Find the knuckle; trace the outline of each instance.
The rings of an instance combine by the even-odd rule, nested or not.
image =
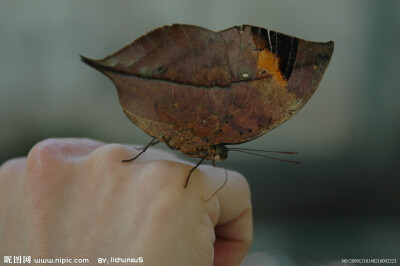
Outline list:
[[[25,158],[13,158],[6,161],[1,165],[0,166],[0,175],[5,173],[12,172],[24,165],[26,160]]]
[[[14,158],[9,160],[8,160],[1,165],[0,166],[0,188],[8,187],[9,182],[15,182],[16,178],[18,178],[18,175],[20,175],[22,170],[24,170],[25,166],[26,160],[25,158]]]
[[[26,162],[26,172],[27,182],[40,183],[45,183],[51,179],[56,176],[63,176],[58,174],[56,174],[61,172],[63,168],[62,167],[66,160],[66,158],[63,154],[63,148],[68,144],[61,139],[50,138],[41,141],[34,145],[28,154]]]
[[[25,174],[25,178],[23,183],[25,195],[28,199],[31,208],[38,212],[45,210],[48,205],[52,202],[55,202],[58,196],[61,192],[63,186],[68,179],[69,181],[68,175],[70,175],[73,170],[67,162],[67,158],[64,148],[69,146],[66,140],[53,138],[49,138],[36,143],[29,152],[27,157]]]
[[[60,140],[51,138],[50,139],[46,139],[39,142],[34,145],[29,152],[27,158],[28,161],[33,161],[36,163],[40,163],[38,164],[44,163],[55,158],[56,156],[57,150],[60,146]]]
[[[125,159],[129,159],[132,155],[133,153],[132,149],[124,145],[120,144],[106,144],[104,145],[99,147],[89,154],[88,159],[90,161],[99,161],[113,163],[117,162],[120,163]]]

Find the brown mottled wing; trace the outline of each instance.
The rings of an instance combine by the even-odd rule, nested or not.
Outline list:
[[[240,28],[236,27],[220,32],[228,47],[231,68],[237,69],[235,79],[231,85],[229,102],[230,106],[221,126],[214,139],[216,143],[224,143],[231,144],[244,142],[254,139],[280,125],[294,115],[297,111],[301,109],[314,93],[330,61],[334,47],[334,42],[321,43],[306,41],[298,38],[256,27],[244,25]]]
[[[82,59],[87,63],[104,73],[115,83],[123,110],[134,123],[151,136],[160,138],[160,133],[164,135],[170,145],[188,155],[196,156],[199,151],[216,144],[234,144],[249,141],[265,133],[281,124],[295,114],[308,100],[315,91],[330,60],[333,50],[333,42],[325,43],[310,42],[275,32],[251,26],[234,27],[217,33],[196,26],[182,25],[173,25],[156,29],[116,53],[101,60]]]

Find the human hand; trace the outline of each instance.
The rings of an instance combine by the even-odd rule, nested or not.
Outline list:
[[[0,256],[11,255],[28,255],[34,258],[89,258],[91,264],[97,263],[97,258],[108,258],[112,257],[131,258],[143,257],[143,265],[220,265],[240,265],[252,241],[252,219],[249,187],[244,177],[235,172],[229,171],[227,184],[209,202],[204,202],[201,198],[209,198],[221,185],[225,178],[225,170],[204,165],[192,173],[188,187],[184,189],[185,180],[192,166],[183,163],[169,153],[150,149],[132,163],[122,164],[121,160],[133,157],[138,151],[127,145],[109,144],[87,139],[48,139],[35,145],[26,158],[14,159],[3,164],[0,168]]]

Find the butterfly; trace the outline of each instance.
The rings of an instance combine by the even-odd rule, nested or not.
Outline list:
[[[159,142],[165,142],[172,150],[180,150],[185,156],[202,158],[200,162],[190,171],[185,187],[193,170],[205,160],[223,160],[227,158],[229,149],[251,153],[248,149],[230,148],[225,146],[247,142],[259,137],[280,125],[297,113],[315,92],[330,61],[334,47],[334,42],[312,42],[266,29],[249,25],[237,26],[218,32],[191,25],[174,24],[153,30],[117,52],[100,60],[94,60],[82,57],[83,62],[95,68],[110,78],[117,88],[119,100],[124,112],[132,122],[153,138],[137,156],[124,162],[134,160],[149,147]]]

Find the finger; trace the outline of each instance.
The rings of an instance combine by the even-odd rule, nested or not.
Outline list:
[[[214,244],[215,254],[215,265],[239,265],[244,258],[252,242],[252,221],[251,202],[249,185],[243,176],[236,172],[228,171],[228,180],[225,186],[217,193],[216,198],[219,204],[219,215],[215,221],[215,226],[216,240]],[[202,172],[206,173],[212,180],[215,184],[214,187],[218,188],[225,177],[225,171],[221,169],[209,167],[201,167]]]
[[[26,163],[26,158],[17,158],[11,159],[7,161],[0,166],[0,188],[4,192],[0,194],[1,195],[10,190],[8,188],[12,188],[17,181],[18,183],[18,179],[22,177],[24,175]],[[0,196],[0,200],[2,197]]]
[[[24,177],[26,162],[26,158],[16,158],[7,161],[0,166],[0,202],[4,204],[0,204],[0,217],[4,217],[5,209],[7,209],[8,204],[7,206],[6,202],[11,202],[16,203],[16,199],[19,195],[17,192],[19,187],[20,181]]]
[[[5,178],[11,176],[18,176],[22,174],[25,170],[26,157],[21,157],[19,158],[14,158],[7,161],[0,165],[0,179],[3,178]]]
[[[57,157],[61,156],[65,158],[66,156],[71,157],[78,157],[87,155],[91,153],[91,152],[104,144],[103,142],[85,138],[50,138],[39,142],[31,149],[28,155],[28,160],[30,157],[34,157],[39,160],[42,157],[50,157],[52,156]]]

